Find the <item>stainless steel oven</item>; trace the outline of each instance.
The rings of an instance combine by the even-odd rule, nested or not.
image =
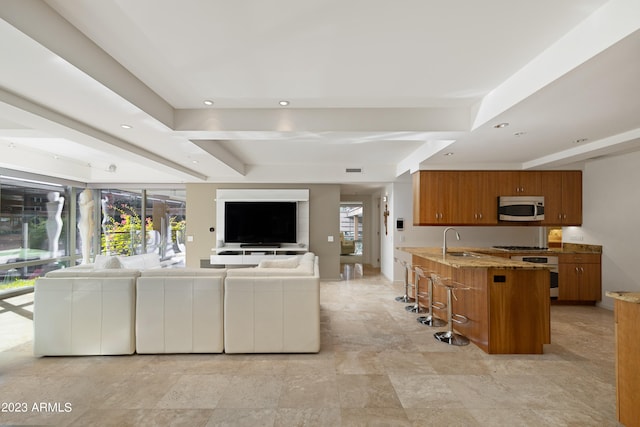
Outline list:
[[[518,256],[511,256],[510,258],[513,260],[536,263],[544,264],[550,267],[550,296],[554,299],[558,297],[558,256],[548,256],[532,255],[528,256],[524,255]]]

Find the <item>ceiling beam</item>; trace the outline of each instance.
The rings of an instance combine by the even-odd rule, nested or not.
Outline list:
[[[611,0],[526,65],[485,96],[480,102],[473,107],[473,123],[470,129],[475,130],[543,88],[636,31],[640,30],[640,3],[636,0]]]

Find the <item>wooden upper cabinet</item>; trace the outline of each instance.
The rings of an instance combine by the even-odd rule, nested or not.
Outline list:
[[[582,221],[582,173],[578,171],[419,171],[413,174],[413,225],[420,225],[563,225],[580,225]],[[541,222],[521,223],[498,221],[497,207],[499,196],[545,196],[545,220]]]
[[[497,198],[498,194],[496,173],[489,171],[465,171],[458,174],[458,198],[459,224],[497,225]]]
[[[413,225],[435,225],[456,223],[458,221],[457,214],[459,210],[457,207],[457,194],[458,186],[457,173],[449,171],[420,171],[413,174]]]
[[[538,171],[496,171],[498,182],[498,191],[500,196],[538,196],[542,195],[541,190],[541,177],[542,173]]]
[[[542,223],[545,225],[581,225],[582,221],[582,175],[581,171],[550,171],[545,172],[541,175],[542,193],[545,197],[545,219]]]

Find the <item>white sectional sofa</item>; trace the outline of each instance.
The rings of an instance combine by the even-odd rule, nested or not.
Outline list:
[[[177,269],[156,269],[143,271],[137,281],[136,320],[136,353],[222,353],[224,348],[223,323],[223,290],[225,274],[225,269],[202,269],[181,268]]]
[[[311,252],[302,256],[283,260],[266,260],[255,268],[221,269],[158,268],[152,259],[118,260],[102,258],[93,264],[53,271],[36,280],[34,300],[34,354],[39,356],[56,355],[113,355],[139,353],[306,353],[318,352],[320,348],[320,302],[318,258]],[[135,265],[142,269],[121,268]]]
[[[140,271],[128,269],[110,270],[63,269],[50,272],[46,277],[36,279],[34,295],[34,355],[112,355],[131,354],[135,352],[135,286]]]
[[[312,253],[307,253],[299,259],[265,261],[255,268],[228,269],[225,281],[224,302],[225,353],[311,353],[320,351],[320,302],[318,258]]]

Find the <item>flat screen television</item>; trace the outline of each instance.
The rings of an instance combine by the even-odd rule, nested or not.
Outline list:
[[[267,202],[235,201],[225,203],[225,215],[224,238],[225,242],[247,244],[268,244],[297,243],[297,202]]]

